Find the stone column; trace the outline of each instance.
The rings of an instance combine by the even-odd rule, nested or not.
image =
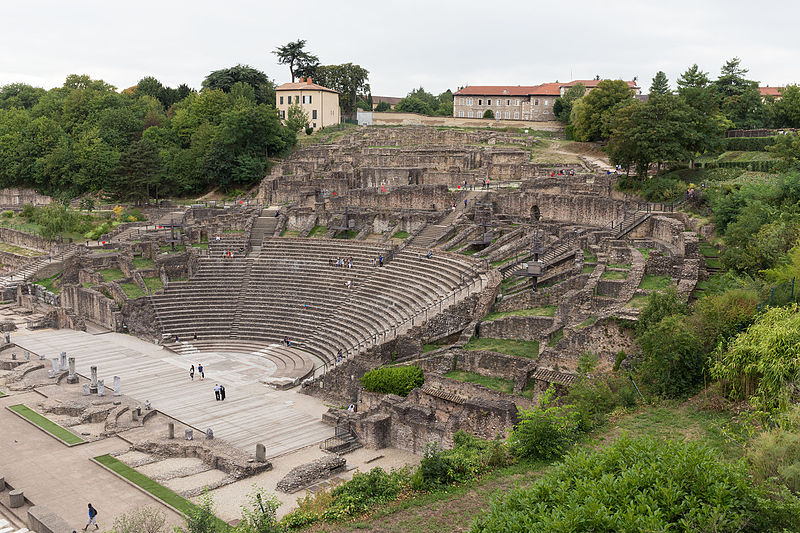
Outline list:
[[[66,352],[62,351],[61,353],[60,351],[60,371],[64,371],[68,370],[67,361],[67,356]]]
[[[168,439],[174,439],[174,424],[173,422],[169,422],[168,425]]]
[[[121,394],[121,380],[119,376],[114,376],[113,381],[113,387],[114,391],[113,394],[115,396],[120,396]]]
[[[101,397],[106,395],[105,394],[104,380],[100,379],[97,383],[97,395]]]
[[[67,379],[67,383],[73,384],[78,382],[78,378],[76,374],[75,363],[75,358],[71,356],[68,360],[68,369],[69,371]]]
[[[264,445],[260,443],[256,444],[256,461],[259,462],[266,462],[266,450]]]
[[[97,370],[97,366],[92,365],[90,368],[91,375],[90,388],[90,393],[97,393],[98,387]]]

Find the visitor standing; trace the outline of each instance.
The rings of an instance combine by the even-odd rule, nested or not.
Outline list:
[[[189,370],[191,380],[193,381],[194,376],[195,372],[195,368],[193,364],[190,367],[190,372]]]
[[[221,397],[221,393],[220,386],[217,384],[216,383],[214,387],[215,399],[218,401],[220,401]]]
[[[99,530],[99,526],[96,519],[98,512],[92,505],[90,502],[88,505],[88,512],[89,518],[86,525],[83,529],[85,532],[90,525],[95,525],[96,529]]]

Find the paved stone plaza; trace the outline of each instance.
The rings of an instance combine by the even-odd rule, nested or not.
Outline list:
[[[322,423],[320,418],[327,407],[314,398],[291,391],[274,391],[258,381],[274,371],[274,362],[250,354],[213,352],[189,355],[180,355],[128,335],[113,333],[97,335],[71,330],[24,330],[12,335],[12,340],[22,348],[51,359],[63,351],[76,359],[76,371],[84,377],[90,376],[90,366],[97,365],[99,378],[104,380],[110,395],[114,375],[120,377],[123,393],[144,403],[149,400],[152,407],[202,432],[211,427],[216,437],[221,438],[249,453],[254,453],[256,443],[264,443],[268,457],[274,457],[320,442],[333,434],[333,429]],[[194,382],[189,379],[189,366],[203,364],[206,377],[203,381],[196,372]],[[213,389],[216,382],[226,387],[226,401],[216,401]]]

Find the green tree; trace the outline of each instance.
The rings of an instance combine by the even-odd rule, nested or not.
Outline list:
[[[254,90],[257,103],[262,104],[275,105],[275,84],[269,79],[265,73],[249,66],[239,64],[234,67],[213,71],[206,77],[202,83],[202,88],[211,90],[218,89],[226,93],[230,92],[232,88],[238,81],[250,85]]]
[[[276,55],[280,64],[289,66],[292,83],[294,83],[297,77],[312,76],[316,76],[316,69],[319,64],[319,60],[317,56],[305,51],[306,40],[299,39],[296,41],[290,42],[285,45],[277,47],[272,53]]]
[[[564,93],[564,95],[555,99],[554,104],[553,111],[557,119],[564,124],[569,124],[572,110],[574,102],[578,100],[584,96],[586,92],[586,88],[584,84],[578,83],[567,89]]]
[[[582,98],[576,101],[573,107],[571,116],[574,138],[579,141],[593,141],[607,139],[610,133],[610,121],[616,109],[633,98],[633,91],[623,80],[602,80],[596,88],[590,91]]]
[[[313,82],[339,92],[339,103],[344,113],[349,114],[355,112],[355,105],[360,95],[363,95],[365,100],[371,100],[369,82],[368,84],[369,71],[358,65],[350,63],[336,65],[318,65],[313,72]]]
[[[309,126],[309,119],[308,115],[299,104],[296,103],[289,106],[287,114],[285,126],[291,131],[296,134]]]
[[[668,95],[672,93],[669,87],[669,83],[666,74],[662,71],[658,71],[652,80],[649,95]]]

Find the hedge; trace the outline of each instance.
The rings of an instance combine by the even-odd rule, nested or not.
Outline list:
[[[395,394],[401,396],[407,396],[411,390],[421,386],[424,381],[423,373],[420,367],[416,366],[399,366],[395,367],[384,367],[371,370],[364,374],[360,381],[366,390],[373,392]]]
[[[776,140],[776,136],[770,136],[768,137],[734,137],[726,139],[726,151],[767,151],[766,147],[774,144]]]

